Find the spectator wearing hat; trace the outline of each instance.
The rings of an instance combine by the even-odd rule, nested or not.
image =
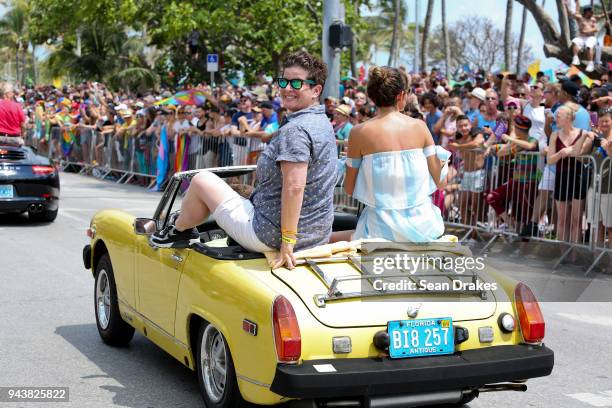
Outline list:
[[[480,110],[480,105],[485,102],[486,95],[486,91],[480,87],[476,87],[470,92],[469,97],[468,108],[465,114],[467,116],[471,123],[473,123]]]
[[[512,157],[514,161],[510,179],[488,194],[486,198],[487,203],[493,208],[498,216],[502,218],[507,225],[511,225],[512,220],[516,223],[516,230],[520,230],[520,228],[530,221],[536,196],[537,169],[538,155],[520,153],[533,152],[538,151],[538,140],[528,135],[533,122],[527,117],[518,113],[513,119],[514,123],[513,130],[510,134],[503,134],[502,139],[506,144],[495,144],[493,149],[498,157]]]
[[[261,114],[261,120],[243,134],[250,138],[250,148],[249,155],[247,159],[247,164],[256,164],[259,156],[265,147],[265,142],[269,141],[271,137],[279,128],[278,117],[273,108],[273,104],[269,101],[265,101],[260,104],[260,106],[252,109],[255,111],[259,110],[258,115]]]
[[[339,153],[344,151],[349,138],[350,132],[353,126],[350,120],[352,108],[348,105],[343,104],[334,109],[334,131],[336,138],[336,142],[338,145],[338,149]]]
[[[567,103],[573,103],[577,104],[577,100],[580,89],[580,87],[572,81],[566,80],[561,85],[561,90],[558,97],[560,105]],[[576,128],[591,131],[591,124],[590,115],[584,107],[578,105],[575,113],[573,126]],[[557,130],[556,119],[551,126],[552,130],[553,131]]]

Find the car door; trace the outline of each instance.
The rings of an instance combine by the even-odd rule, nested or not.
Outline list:
[[[138,237],[146,242],[140,242],[137,268],[138,272],[138,288],[139,310],[140,314],[170,335],[174,335],[174,326],[178,288],[183,267],[189,255],[190,249],[154,248],[150,246],[146,237]]]
[[[189,255],[190,249],[157,248],[150,245],[148,236],[140,235],[138,239],[136,259],[136,268],[137,274],[136,281],[139,313],[168,334],[174,335],[174,326],[176,307],[176,301],[180,279],[183,267]],[[174,180],[166,189],[154,216],[158,228],[165,226],[166,218],[170,213],[179,209],[181,200],[177,193],[179,188],[180,181]]]

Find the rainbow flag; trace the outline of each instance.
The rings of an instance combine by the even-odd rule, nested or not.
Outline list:
[[[74,145],[75,141],[74,135],[68,130],[64,129],[62,135],[61,141],[61,145],[64,157],[68,157],[70,154]]]
[[[156,191],[161,191],[161,187],[164,181],[166,175],[168,164],[168,154],[167,125],[164,125],[161,129],[160,133],[159,148],[156,164],[157,169],[156,176]]]
[[[575,66],[571,66],[568,71],[566,75],[569,77],[573,75],[578,75],[584,85],[588,86],[589,88],[593,86],[593,81],[579,69]]]
[[[176,153],[174,163],[174,171],[177,172],[183,171],[188,169],[188,156],[189,144],[190,140],[188,136],[184,135],[178,135],[176,143]]]

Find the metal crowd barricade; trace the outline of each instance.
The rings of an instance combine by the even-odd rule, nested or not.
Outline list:
[[[591,240],[594,251],[599,253],[585,274],[589,273],[607,256],[612,255],[612,157],[606,157],[599,166],[593,185],[589,190],[587,201],[587,222],[589,222],[591,227]]]
[[[587,192],[590,186],[594,199],[600,207],[602,199],[609,206],[606,196],[602,196],[600,192],[605,190],[610,179],[600,177],[611,166],[609,158],[598,168],[594,158],[589,155],[575,157],[570,169],[556,174],[555,166],[544,167],[536,165],[542,155],[538,152],[521,152],[513,156],[512,161],[497,158],[487,159],[484,167],[485,171],[481,178],[482,183],[478,183],[474,173],[464,171],[461,163],[449,171],[446,192],[438,204],[441,208],[446,225],[466,230],[461,242],[475,234],[485,242],[483,252],[500,237],[513,238],[520,236],[536,241],[564,244],[568,246],[552,268],[557,268],[570,253],[577,248],[602,251],[591,269],[609,252],[609,246],[603,246],[605,242],[597,244],[596,234],[601,234],[600,229],[589,227],[587,209]],[[606,238],[611,228],[603,226]],[[492,234],[490,238],[483,238],[482,233]],[[606,207],[606,212],[602,217],[612,210]]]

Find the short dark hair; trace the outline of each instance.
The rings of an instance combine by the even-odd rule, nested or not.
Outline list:
[[[460,115],[456,118],[456,122],[458,122],[462,120],[466,120],[470,121],[469,117],[465,115]]]
[[[423,94],[420,99],[420,104],[423,105],[428,101],[432,103],[434,106],[439,107],[439,101],[438,97],[434,94],[430,92]]]
[[[390,67],[380,67],[374,66],[369,70],[367,88],[368,97],[374,102],[376,106],[383,107],[393,106],[396,102],[397,96],[408,88],[407,77],[403,72],[396,68]]]
[[[308,79],[314,80],[319,85],[324,85],[327,78],[327,65],[319,58],[305,51],[298,51],[286,57],[283,63],[283,70],[290,67],[295,66],[301,67],[308,72]]]

